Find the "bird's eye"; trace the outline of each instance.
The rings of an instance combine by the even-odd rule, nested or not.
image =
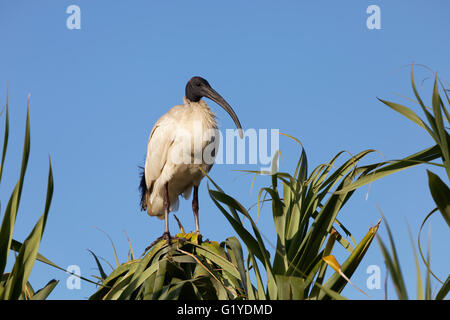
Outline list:
[[[201,83],[199,82],[198,81],[195,85],[199,87],[200,85],[201,87]]]

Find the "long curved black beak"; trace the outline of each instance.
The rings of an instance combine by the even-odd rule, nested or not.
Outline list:
[[[221,95],[216,92],[215,90],[210,87],[206,87],[208,88],[204,88],[204,96],[212,100],[218,104],[227,111],[233,120],[238,130],[240,138],[242,139],[243,137],[243,132],[242,127],[238,118],[236,114],[232,108]]]

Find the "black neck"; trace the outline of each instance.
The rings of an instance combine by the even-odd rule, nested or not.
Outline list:
[[[202,97],[202,95],[198,94],[192,91],[195,91],[193,90],[189,90],[187,87],[186,92],[186,98],[192,102],[199,102]]]

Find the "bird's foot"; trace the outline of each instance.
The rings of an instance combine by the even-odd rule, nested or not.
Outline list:
[[[168,232],[164,232],[162,236],[158,239],[160,240],[163,239],[161,240],[166,240],[169,245],[171,244],[171,238],[173,239],[175,239],[171,237],[169,232],[167,231]]]
[[[145,250],[146,253],[149,249],[150,249],[156,244],[162,240],[165,240],[169,246],[171,244],[171,240],[174,240],[178,238],[176,237],[171,237],[169,232],[164,232],[162,236],[159,237],[150,244]]]
[[[202,241],[202,236],[199,230],[197,230],[191,233],[192,234],[191,238],[191,242],[196,242],[194,243],[200,244]]]

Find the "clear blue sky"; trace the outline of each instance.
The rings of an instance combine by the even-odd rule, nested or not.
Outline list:
[[[61,266],[79,265],[83,276],[98,274],[87,248],[114,263],[112,249],[105,235],[94,228],[99,227],[112,236],[122,262],[127,259],[128,245],[123,230],[130,236],[135,252],[139,255],[163,230],[163,222],[139,211],[138,166],[144,163],[148,136],[155,121],[171,107],[182,102],[186,82],[193,75],[203,76],[228,100],[239,116],[244,128],[275,128],[299,138],[306,148],[311,168],[328,161],[341,149],[354,153],[370,148],[378,149],[388,159],[398,159],[432,144],[425,132],[378,101],[376,97],[413,105],[398,95],[412,97],[408,64],[412,62],[426,64],[444,79],[450,80],[449,41],[450,2],[446,1],[330,1],[131,1],[2,1],[0,5],[0,102],[4,104],[8,82],[10,90],[10,141],[0,198],[4,205],[18,177],[23,139],[27,94],[31,93],[31,155],[14,237],[23,241],[43,211],[50,153],[54,170],[55,192],[40,252]],[[415,236],[424,217],[434,206],[427,187],[425,167],[418,167],[373,183],[366,201],[367,188],[362,188],[339,216],[359,241],[379,217],[375,204],[380,206],[393,229],[411,297],[415,297],[415,268],[405,220]],[[258,189],[269,182],[269,178],[259,178],[252,194],[250,188],[252,178],[232,170],[255,169],[256,165],[214,165],[210,175],[228,192],[248,207],[255,203]],[[376,299],[383,298],[384,265],[378,245],[375,241],[352,281]],[[36,290],[52,278],[62,280],[50,297],[56,299],[85,299],[95,291],[94,285],[83,282],[81,290],[67,290],[65,273],[37,262],[30,279]],[[200,188],[200,223],[204,237],[221,241],[235,233],[208,197],[204,181]],[[442,278],[447,277],[450,258],[448,251],[448,228],[439,214],[430,219],[432,268]],[[283,157],[280,170],[292,172],[299,155],[297,146],[286,138],[281,138],[280,147]],[[382,290],[366,290],[366,267],[379,264],[382,271]],[[66,8],[73,3],[81,7],[81,30],[68,30]],[[366,8],[373,3],[381,7],[381,30],[368,30]],[[188,231],[195,228],[189,201],[182,201],[178,215]],[[264,209],[258,223],[268,238],[274,238],[270,211]],[[211,102],[210,106],[218,114],[221,129],[233,128],[233,122],[221,108]],[[364,299],[362,294],[348,285],[343,294],[349,298]],[[420,91],[427,95],[433,82],[428,78]],[[417,71],[418,82],[431,75],[422,69]],[[380,235],[386,240],[385,226],[381,226]],[[382,161],[381,155],[374,155],[370,161]],[[389,286],[389,297],[395,297],[393,287]],[[343,262],[343,252],[338,251],[338,258]],[[177,228],[172,218],[171,229]]]

